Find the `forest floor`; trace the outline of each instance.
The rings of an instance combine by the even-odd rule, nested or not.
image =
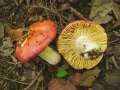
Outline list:
[[[62,86],[66,85],[66,89],[71,90],[120,90],[120,86],[119,88],[120,82],[120,1],[118,0],[0,0],[0,90],[55,90],[57,89],[53,89],[57,87],[58,90],[66,90],[61,88],[64,87]],[[64,27],[69,23],[76,20],[90,20],[95,21],[101,25],[103,26],[106,31],[108,38],[108,46],[103,58],[99,65],[98,65],[94,68],[90,70],[76,70],[69,66],[63,58],[61,62],[57,65],[53,66],[47,63],[38,56],[36,57],[26,64],[23,65],[19,63],[15,56],[15,49],[16,43],[20,36],[21,36],[20,32],[27,32],[25,28],[26,28],[33,23],[40,20],[44,20],[45,19],[50,19],[56,22],[57,24],[57,30],[58,34],[55,40],[49,45],[52,47],[56,50],[57,50],[56,46],[56,42],[59,35]],[[64,84],[60,85],[59,86],[61,80]],[[62,72],[63,76],[60,76]],[[76,82],[80,83],[76,85]],[[80,79],[80,81],[75,81],[78,80]],[[23,28],[21,29],[18,28]]]

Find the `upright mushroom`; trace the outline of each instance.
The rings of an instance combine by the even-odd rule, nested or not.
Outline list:
[[[75,21],[67,25],[63,30],[60,36],[59,36],[57,45],[58,47],[58,51],[62,54],[65,59],[73,68],[78,69],[90,69],[97,65],[101,60],[103,56],[103,52],[106,50],[107,46],[107,36],[103,27],[98,24],[94,22],[90,21],[87,21],[81,20],[79,21]]]
[[[16,50],[16,56],[21,63],[26,63],[32,58],[33,58],[45,50],[46,51],[44,52],[48,51],[47,52],[49,51],[50,52],[54,52],[53,49],[46,50],[44,49],[47,48],[50,43],[51,42],[52,42],[56,35],[56,25],[53,21],[49,20],[45,20],[43,21],[39,22],[41,21],[39,21],[35,23],[34,23],[29,27],[29,31],[28,36],[22,43],[17,43]],[[60,55],[56,52],[57,53],[53,55],[55,55],[59,58],[55,60],[57,61],[53,61],[55,62],[51,64],[55,64],[59,62],[60,60]],[[44,56],[47,56],[45,55],[42,54],[42,57],[45,58]],[[44,53],[45,54],[47,53]]]

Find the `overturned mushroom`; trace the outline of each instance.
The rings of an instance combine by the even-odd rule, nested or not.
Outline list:
[[[26,63],[32,58],[36,57],[39,53],[43,52],[47,48],[50,43],[51,42],[52,42],[56,35],[56,25],[53,21],[49,20],[45,20],[41,22],[39,21],[31,25],[29,29],[28,37],[21,43],[17,43],[16,50],[16,56],[21,63]],[[52,49],[53,50],[48,50],[51,51],[52,54],[53,52],[56,53],[55,56],[57,53],[58,58],[56,59],[56,63],[52,63],[55,64],[56,64],[60,61],[60,57],[59,54]],[[44,53],[45,54],[48,52]],[[53,62],[55,62],[54,60]],[[43,57],[43,54],[42,55]]]
[[[57,44],[59,52],[63,55],[65,59],[73,68],[78,69],[88,69],[92,68],[98,64],[101,60],[103,56],[103,52],[106,50],[107,46],[107,36],[105,32],[104,28],[103,28],[98,24],[94,22],[90,21],[79,20],[81,21],[76,21],[71,23],[64,28],[60,36],[59,37],[58,42]]]

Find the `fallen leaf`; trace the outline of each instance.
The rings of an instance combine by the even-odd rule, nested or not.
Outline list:
[[[15,29],[11,29],[8,33],[9,37],[10,36],[13,41],[17,41],[21,39],[23,35],[24,28],[19,28]]]
[[[0,54],[4,56],[9,56],[13,53],[14,49],[13,50],[13,45],[12,41],[10,37],[7,37],[2,40],[2,45],[0,47]]]
[[[115,56],[120,56],[120,44],[118,44],[113,47],[113,52]]]
[[[2,39],[4,35],[4,26],[2,22],[0,22],[0,39]]]
[[[112,1],[112,5],[113,9],[112,9],[115,16],[118,22],[119,21],[120,23],[120,6],[112,0],[110,1]]]
[[[114,33],[116,37],[120,37],[120,31],[119,30],[117,31],[113,31],[113,33]]]
[[[101,70],[97,67],[91,70],[86,71],[81,74],[81,78],[79,86],[80,84],[80,86],[91,87],[92,86],[94,82],[97,78],[98,77]]]
[[[115,57],[116,56],[113,56],[109,57],[107,61],[108,65],[108,70],[111,64],[113,68],[113,65],[116,69],[120,69],[120,68]]]
[[[120,69],[118,70],[114,69],[113,71],[109,71],[105,73],[105,77],[104,78],[108,85],[112,86],[113,87],[117,87],[115,88],[119,87],[120,83]],[[120,88],[118,89],[113,88],[115,89],[113,90],[119,90]]]
[[[81,78],[81,74],[77,72],[75,73],[68,78],[72,84],[73,83],[75,85],[79,85]]]
[[[103,85],[100,83],[95,83],[93,87],[91,87],[91,90],[106,90],[104,86],[105,85]]]
[[[96,21],[98,22],[96,23],[103,24],[107,23],[112,20],[112,16],[107,15],[105,16],[98,16],[93,19]]]
[[[94,20],[100,24],[103,24],[107,23],[112,20],[112,16],[109,15],[109,12],[111,12],[113,8],[112,9],[112,4],[111,0],[98,0],[100,1],[96,0],[93,0],[91,1],[92,5],[91,11],[89,17],[89,18]]]
[[[50,82],[48,84],[48,90],[76,90],[76,87],[68,81],[67,81],[63,79],[54,79],[50,80]]]

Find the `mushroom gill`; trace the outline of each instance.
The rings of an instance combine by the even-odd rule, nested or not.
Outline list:
[[[60,36],[59,36],[57,45],[58,47],[58,51],[62,54],[65,59],[73,68],[78,69],[90,69],[97,65],[100,62],[107,47],[107,36],[103,27],[96,23],[91,21],[87,21],[82,20],[78,21],[75,21],[67,25],[63,30]]]

